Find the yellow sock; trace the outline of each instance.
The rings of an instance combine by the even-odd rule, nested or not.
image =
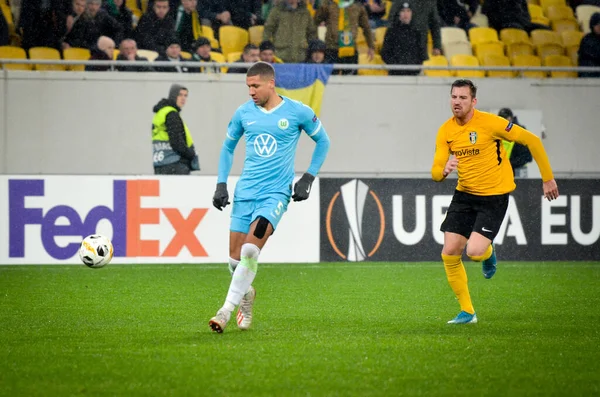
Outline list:
[[[487,249],[485,253],[481,256],[469,256],[469,258],[473,261],[477,262],[481,262],[486,260],[490,258],[493,252],[493,249],[491,244],[490,244]]]
[[[475,313],[471,300],[467,281],[468,281],[466,272],[460,255],[446,255],[442,254],[442,257],[448,281],[456,296],[460,304],[461,310],[471,314]]]

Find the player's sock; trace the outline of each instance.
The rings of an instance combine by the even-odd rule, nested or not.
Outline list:
[[[256,275],[258,262],[257,262],[260,250],[256,245],[249,243],[244,243],[241,249],[241,259],[233,274],[232,279],[225,303],[223,307],[229,311],[233,311],[239,304],[243,296],[249,289]]]
[[[231,275],[233,276],[234,273],[236,268],[240,261],[232,258],[230,256],[228,262],[228,267]]]
[[[470,294],[468,288],[468,281],[466,272],[460,255],[448,255],[442,254],[442,257],[448,281],[456,296],[460,304],[461,310],[471,314],[475,313],[475,311],[471,301]]]
[[[490,244],[484,254],[480,256],[469,256],[470,259],[475,262],[481,262],[486,260],[490,258],[493,252],[493,248],[491,244]]]

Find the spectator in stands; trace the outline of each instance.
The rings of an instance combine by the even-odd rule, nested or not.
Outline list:
[[[71,13],[67,16],[66,25],[66,30],[65,34],[71,31],[75,22],[82,16],[86,8],[86,0],[73,0],[73,5]]]
[[[122,61],[138,62],[141,61],[148,61],[148,59],[137,55],[137,45],[134,39],[125,39],[121,41],[119,48],[119,54],[115,60]],[[151,66],[136,65],[132,64],[131,66],[128,65],[124,66],[116,66],[117,71],[134,72],[144,72],[155,71]]]
[[[211,45],[210,40],[204,37],[200,37],[192,46],[192,61],[199,62],[216,62],[211,55]],[[212,66],[207,66],[205,67],[192,67],[190,71],[200,73],[220,73],[220,68]]]
[[[22,0],[18,25],[18,30],[22,32],[22,47],[25,49],[38,46],[50,47],[60,49],[61,41],[66,32],[66,19],[71,10],[72,5],[71,0]],[[91,45],[95,45],[96,37]]]
[[[174,33],[164,53],[159,55],[155,60],[155,62],[163,61],[178,62],[187,62],[181,55],[181,48],[179,40]],[[190,68],[186,65],[179,65],[177,66],[156,66],[155,70],[159,72],[164,72],[185,73],[190,72]]]
[[[262,0],[225,0],[226,8],[231,13],[231,21],[233,25],[246,29],[252,26],[261,25],[264,23],[261,17],[262,15]]]
[[[155,174],[188,175],[193,170],[200,170],[198,158],[190,131],[182,119],[180,113],[187,101],[188,92],[187,88],[174,83],[170,88],[168,98],[161,99],[153,108],[154,115],[152,123],[153,163]]]
[[[587,34],[582,38],[578,52],[578,60],[579,66],[586,67],[600,67],[600,13],[594,13],[590,19],[589,24],[591,32]],[[595,72],[579,72],[579,77],[600,78],[600,71]]]
[[[351,0],[325,0],[315,13],[315,23],[318,25],[323,25],[327,27],[327,31],[325,39],[327,48],[326,53],[326,62],[331,63],[354,64],[358,64],[358,52],[356,44],[356,40],[358,33],[358,26],[362,28],[368,47],[368,56],[371,60],[374,55],[374,41],[368,18],[367,12],[362,4]],[[341,74],[356,74],[356,70],[342,70]]]
[[[10,45],[10,38],[9,33],[8,24],[2,12],[0,12],[0,46]]]
[[[270,40],[274,45],[278,55],[285,63],[301,63],[305,58],[309,40],[317,39],[317,31],[312,18],[303,0],[283,0],[281,3],[273,7],[264,26],[263,40]]]
[[[305,63],[313,63],[320,64],[325,63],[325,58],[326,44],[322,41],[318,39],[310,40],[308,47]]]
[[[379,27],[382,27],[387,25],[386,21],[382,19],[385,15],[386,9],[384,0],[361,0],[367,12],[369,20],[370,25],[373,30]]]
[[[189,52],[193,51],[192,47],[194,43],[201,35],[202,29],[199,14],[197,10],[197,0],[181,0],[181,5],[176,9],[175,20],[175,29],[181,42],[181,47],[183,51]]]
[[[479,5],[479,0],[438,0],[438,12],[442,21],[445,26],[462,28],[467,31],[471,28],[477,26],[470,22],[470,20],[476,12]]]
[[[63,49],[71,47],[93,48],[101,36],[105,36],[110,37],[113,41],[113,49],[115,41],[119,42],[122,34],[121,28],[118,22],[105,11],[101,7],[101,0],[87,0],[86,10],[75,22],[71,31],[65,37],[63,44]]]
[[[104,36],[99,37],[95,46],[91,48],[91,54],[90,61],[111,61],[114,57],[115,43],[110,37]],[[114,66],[104,65],[86,65],[85,70],[88,71],[110,71],[114,70]]]
[[[550,29],[550,27],[536,23],[532,23],[527,4],[527,0],[486,0],[482,7],[482,13],[488,17],[489,26],[495,29],[499,32],[505,28],[513,28],[525,30],[529,33],[533,30],[538,29]]]
[[[231,25],[231,14],[225,7],[224,1],[220,0],[198,0],[198,5],[197,7],[202,20],[202,24],[211,26],[214,31],[215,36],[218,40],[219,28],[224,25]]]
[[[437,0],[420,0],[416,2],[411,2],[412,18],[412,26],[420,33],[421,41],[421,46],[427,48],[428,32],[431,31],[433,46],[432,55],[441,55],[442,52],[441,33],[440,29],[441,23],[437,8]],[[389,14],[389,20],[394,21],[398,19],[399,12],[405,0],[396,0],[393,4]]]
[[[280,63],[275,55],[275,47],[271,41],[266,40],[261,42],[259,46],[259,59],[264,62],[270,63],[271,64],[276,63]]]
[[[527,146],[521,144],[516,142],[503,141],[503,145],[506,151],[509,160],[513,170],[515,177],[527,177],[527,170],[526,165],[531,162],[533,159],[532,155]],[[504,118],[508,121],[523,128],[527,128],[521,124],[510,108],[502,108],[497,115]]]
[[[259,50],[257,46],[250,43],[245,46],[242,54],[240,59],[235,63],[254,63],[259,61]],[[236,73],[243,74],[247,73],[248,67],[230,67],[227,73]]]
[[[391,26],[387,29],[381,51],[381,57],[386,64],[405,65],[419,65],[428,58],[427,53],[427,48],[423,46],[420,32],[412,26],[412,11],[408,2],[404,2],[402,6],[397,20],[393,21]],[[419,75],[420,69],[414,70],[390,70],[388,75]]]
[[[139,48],[158,52],[160,55],[164,53],[174,33],[175,22],[172,16],[168,14],[169,10],[169,4],[168,0],[155,0],[153,6],[141,17],[136,29],[136,40]]]
[[[169,6],[169,10],[171,10],[171,12],[175,12],[172,10],[176,10],[180,4],[180,0],[168,0]],[[155,2],[155,0],[149,0],[147,5],[148,9],[151,9],[153,6]]]
[[[133,14],[131,10],[127,7],[124,0],[106,0],[103,6],[110,16],[111,16],[118,22],[121,27],[122,33],[123,38],[134,38],[133,27]]]

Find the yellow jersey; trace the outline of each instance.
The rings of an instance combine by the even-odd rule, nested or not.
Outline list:
[[[473,117],[464,125],[459,125],[454,116],[446,121],[438,131],[436,141],[436,149],[431,173],[433,180],[438,181],[445,179],[443,172],[450,155],[454,155],[458,161],[458,179],[457,190],[480,196],[498,195],[512,192],[516,187],[512,168],[506,154],[502,141],[518,142],[528,147],[540,170],[541,175],[544,182],[554,179],[550,164],[541,140],[534,134],[513,123],[493,114],[474,109]]]

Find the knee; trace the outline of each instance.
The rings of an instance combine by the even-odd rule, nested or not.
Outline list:
[[[467,255],[472,261],[476,262],[480,262],[484,260],[485,259],[485,255],[487,251],[487,247],[484,248],[480,247],[467,247]]]
[[[241,250],[241,257],[243,258],[247,258],[255,260],[257,260],[260,253],[260,249],[254,244],[250,243],[246,243],[242,245]]]

